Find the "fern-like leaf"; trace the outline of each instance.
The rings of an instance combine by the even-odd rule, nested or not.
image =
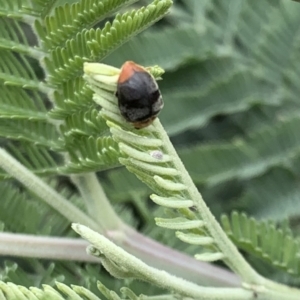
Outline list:
[[[43,18],[50,13],[53,8],[58,0],[32,0],[30,6],[27,6],[23,5],[23,10],[28,13],[35,17],[38,17]]]
[[[55,105],[52,110],[49,111],[49,116],[56,119],[64,119],[69,116],[75,113],[84,112],[88,109],[95,105],[92,100],[92,92],[87,86],[84,81],[80,76],[74,79],[62,84],[62,92],[58,91],[54,91],[54,97]]]
[[[205,126],[211,118],[217,115],[231,114],[247,110],[251,107],[258,104],[262,105],[277,106],[281,104],[281,100],[276,97],[272,97],[273,90],[273,86],[259,80],[252,71],[240,67],[236,65],[231,57],[215,57],[210,60],[206,60],[204,63],[194,64],[169,75],[166,74],[165,79],[160,85],[162,91],[166,90],[164,97],[166,104],[169,108],[168,113],[162,115],[165,124],[169,134],[173,135],[178,134],[188,129],[193,129]],[[186,112],[178,119],[178,111]],[[199,75],[199,67],[203,71]],[[173,122],[175,118],[178,122]],[[184,88],[180,87],[182,83]],[[184,97],[185,101],[181,101]]]
[[[48,285],[44,285],[43,289],[35,288],[36,287],[27,288],[23,286],[19,286],[12,283],[5,283],[2,281],[0,281],[0,295],[3,300],[23,299],[32,300],[53,300],[72,299],[85,300],[83,299],[92,300],[101,300],[97,296],[88,290],[84,288],[79,286],[75,286],[71,288],[61,283],[57,283],[57,286],[60,292]]]
[[[294,167],[295,173],[286,168],[279,167],[275,167],[271,169],[266,173],[261,176],[254,178],[246,184],[244,193],[238,202],[245,206],[249,214],[253,215],[258,219],[270,218],[275,221],[281,221],[287,218],[297,217],[300,210],[299,196],[300,188],[298,184],[300,172],[296,163]],[[299,161],[300,155],[297,155]]]
[[[51,50],[57,47],[61,47],[65,45],[66,41],[75,38],[76,34],[81,31],[92,27],[97,23],[103,20],[111,15],[121,7],[131,4],[138,0],[107,0],[103,1],[91,0],[82,0],[78,2],[57,7],[52,15],[47,17],[44,21],[45,27],[37,20],[35,25],[41,39],[43,49]]]
[[[4,81],[8,85],[18,86],[29,89],[38,90],[43,90],[43,86],[38,80],[34,71],[32,67],[25,56],[21,54],[17,58],[11,51],[5,50],[0,50],[0,79]]]
[[[12,19],[6,18],[0,18],[0,48],[4,49],[11,50],[21,53],[25,53],[29,54],[34,51],[32,47],[29,46],[28,42],[23,30],[18,22]]]
[[[41,202],[38,198],[26,191],[22,191],[19,187],[4,180],[0,185],[1,193],[3,197],[0,203],[0,219],[5,225],[6,231],[30,234],[51,235],[60,235],[69,231],[69,221],[67,220],[59,214],[55,214],[52,208]],[[23,215],[30,215],[30,217],[25,223],[23,220]],[[53,185],[50,181],[49,185]],[[69,194],[69,198],[71,198]]]
[[[56,281],[56,289],[48,285],[43,285],[43,288],[41,289],[34,287],[27,288],[27,287],[9,282],[7,283],[0,281],[0,296],[2,300],[16,300],[14,299],[23,300],[64,300],[70,299],[83,300],[101,300],[98,296],[82,286],[74,285],[70,287],[67,285]],[[98,289],[107,300],[120,300],[122,299],[139,300],[145,299],[145,295],[137,296],[131,289],[123,287],[121,290],[122,298],[115,292],[109,289],[103,284],[99,281],[97,284]],[[168,297],[168,299],[174,299],[169,297]]]
[[[24,4],[29,6],[29,0],[24,0],[26,1],[20,0],[13,1],[7,0],[1,0],[0,3],[0,14],[1,18],[2,16],[6,17],[8,16],[11,18],[18,20],[22,20],[24,16],[24,15],[21,10],[21,9]]]
[[[84,172],[99,171],[109,169],[120,165],[119,162],[119,151],[117,143],[110,137],[99,137],[97,138],[92,136],[88,137],[85,136],[81,137],[77,137],[74,141],[76,148],[73,143],[69,140],[67,149],[70,155],[70,160],[65,167],[60,168],[60,171],[64,173],[79,173]]]
[[[41,120],[47,121],[47,111],[44,103],[39,93],[35,91],[27,92],[23,89],[18,87],[13,87],[0,84],[1,93],[0,100],[0,108],[1,112],[0,119],[18,119]]]
[[[201,34],[192,26],[183,26],[185,27],[168,28],[158,31],[147,31],[131,40],[120,47],[119,51],[110,54],[104,58],[103,62],[109,65],[117,66],[121,66],[125,61],[130,60],[134,57],[136,61],[143,65],[160,65],[164,70],[169,71],[175,70],[183,64],[192,61],[200,61],[211,56],[218,60],[217,49],[207,35]],[[183,88],[189,81],[182,78],[184,81]],[[143,49],[143,51],[137,51],[137,49]],[[220,67],[217,63],[215,67]],[[202,43],[198,43],[200,39]],[[210,71],[214,71],[213,67]]]
[[[300,257],[299,255],[300,241],[291,235],[281,229],[276,227],[274,223],[265,221],[258,221],[253,218],[250,218],[246,215],[233,212],[230,219],[226,214],[222,216],[221,221],[224,229],[228,235],[238,247],[274,266],[279,267],[294,276],[300,276]]]
[[[27,141],[36,144],[42,145],[47,147],[51,149],[61,150],[63,147],[63,143],[59,139],[59,135],[55,126],[49,123],[44,121],[28,120],[29,119],[24,120],[20,119],[21,120],[0,119],[0,136],[11,139],[16,140]]]
[[[109,133],[106,126],[105,122],[99,113],[99,109],[92,108],[84,112],[84,111],[79,112],[75,114],[68,116],[65,120],[66,125],[62,129],[62,130],[66,136],[70,137],[83,136],[81,135],[88,136],[99,136],[108,135]]]
[[[87,61],[98,61],[102,59],[111,52],[134,36],[160,19],[166,14],[172,3],[171,0],[156,0],[146,7],[126,13],[122,15],[117,15],[112,23],[107,22],[103,29],[96,29],[84,30],[75,36],[77,37],[67,41],[65,47],[53,50],[50,59],[45,58],[45,64],[49,73],[49,82],[56,84],[67,81],[82,74],[83,63]]]
[[[36,174],[43,175],[57,174],[59,165],[58,165],[61,160],[57,153],[49,150],[49,148],[32,144],[27,142],[18,142],[17,145],[11,143],[6,147],[11,154],[18,159],[20,163],[21,163],[25,166],[30,170]]]

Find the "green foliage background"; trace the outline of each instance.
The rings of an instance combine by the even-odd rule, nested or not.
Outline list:
[[[107,194],[123,218],[147,234],[171,246],[193,254],[193,247],[187,247],[170,237],[172,233],[154,227],[153,217],[164,213],[148,200],[150,190],[120,166],[117,157],[117,145],[110,137],[103,121],[98,115],[98,107],[90,102],[92,93],[85,86],[80,76],[83,61],[96,60],[119,67],[128,59],[143,65],[160,65],[166,72],[159,84],[165,103],[160,118],[185,165],[216,217],[234,210],[243,211],[256,218],[273,220],[283,228],[289,224],[296,236],[299,232],[300,198],[300,115],[300,17],[300,4],[286,0],[200,0],[177,1],[168,15],[158,23],[110,53],[109,42],[101,40],[95,30],[93,34],[83,27],[74,40],[61,48],[65,38],[58,34],[51,42],[47,41],[47,30],[60,31],[52,26],[50,18],[40,46],[52,51],[43,61],[49,72],[46,84],[39,82],[43,75],[38,66],[27,57],[26,50],[27,37],[32,38],[31,32],[27,34],[23,25],[2,16],[1,55],[0,65],[1,109],[0,125],[1,145],[37,174],[41,175],[53,186],[77,205],[83,207],[76,190],[63,175],[93,171],[103,171],[98,173]],[[61,236],[74,236],[67,221],[13,181],[2,171],[0,211],[0,219],[5,231]],[[54,284],[54,280],[86,286],[97,294],[95,282],[97,278],[115,291],[125,283],[112,280],[95,266],[63,262],[54,263],[25,259],[0,258],[0,279],[24,285]],[[298,285],[299,275],[291,277],[251,256],[250,261],[263,274],[280,281]],[[146,288],[141,282],[127,282],[138,294]],[[50,102],[40,91],[48,92],[48,88],[55,88]],[[17,54],[10,51],[22,38],[25,47],[15,48]],[[68,151],[70,162],[64,166],[62,157]],[[242,249],[248,248],[237,237],[233,238]],[[61,58],[72,56],[63,69]],[[42,37],[44,28],[36,23],[37,30]],[[150,2],[141,1],[131,6],[139,7]],[[12,103],[21,94],[24,101]],[[90,48],[82,46],[93,38]],[[101,149],[111,149],[110,155]],[[105,25],[104,20],[100,22],[101,29]],[[99,57],[94,54],[103,51]],[[153,291],[147,287],[147,294]],[[19,29],[19,34],[11,34]],[[4,86],[4,81],[12,83]],[[5,16],[4,8],[0,15]]]

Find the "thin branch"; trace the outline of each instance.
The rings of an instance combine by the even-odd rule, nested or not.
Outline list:
[[[82,197],[86,203],[86,206],[90,215],[101,227],[103,231],[108,230],[115,230],[122,227],[123,223],[112,207],[108,200],[106,195],[103,190],[103,189],[94,173],[85,173],[87,174],[72,175],[71,178],[74,183],[80,191]]]
[[[170,273],[184,278],[192,282],[203,285],[236,287],[241,286],[241,280],[237,275],[221,267],[209,263],[198,261],[194,258],[183,253],[161,244],[137,232],[128,226],[125,230],[126,237],[121,245],[123,248],[131,254],[146,262],[153,267],[164,270]],[[111,237],[112,233],[108,236]]]
[[[154,267],[163,269],[174,275],[184,277],[185,279],[198,284],[216,286],[227,286],[236,287],[242,284],[236,275],[222,268],[210,264],[197,261],[193,258],[159,243],[142,235],[131,228],[128,227],[126,231],[127,236],[121,245],[130,253]],[[6,256],[24,257],[59,260],[70,260],[84,262],[94,262],[101,263],[97,257],[91,256],[86,253],[87,242],[81,239],[37,236],[25,234],[5,233],[0,233],[0,256]],[[117,232],[109,232],[109,237],[115,242],[120,244],[120,238],[121,234],[118,230]]]
[[[113,263],[109,266],[113,266],[117,270],[119,265],[121,274],[126,274],[135,275],[137,279],[139,279],[153,284],[167,290],[171,290],[182,295],[196,299],[218,300],[222,299],[224,300],[228,299],[233,300],[256,299],[256,294],[252,291],[241,288],[226,288],[202,287],[178,277],[176,277],[164,271],[150,267],[137,258],[131,255],[113,243],[103,236],[82,225],[77,224],[73,224],[72,227],[76,232],[91,243],[100,253],[96,251],[95,254],[99,255],[106,261]]]
[[[88,244],[85,240],[76,238],[70,238],[50,237],[38,236],[23,234],[5,233],[1,232],[0,235],[0,255],[37,258],[45,259],[81,261],[86,262],[101,262],[98,258],[91,256],[86,253],[86,248]]]
[[[73,221],[76,220],[96,230],[100,230],[99,226],[93,220],[54,190],[42,180],[25,167],[12,156],[4,149],[0,147],[0,167],[8,173],[19,181],[42,200],[71,222],[75,222]]]

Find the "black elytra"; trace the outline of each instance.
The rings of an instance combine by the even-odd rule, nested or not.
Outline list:
[[[157,84],[154,78],[147,70],[131,61],[128,61],[122,66],[117,85],[117,90],[116,94],[121,115],[137,129],[143,128],[151,124],[163,107],[163,101]]]

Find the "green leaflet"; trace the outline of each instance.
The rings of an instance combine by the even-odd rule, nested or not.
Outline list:
[[[44,102],[39,92],[34,91],[28,92],[23,89],[19,87],[14,87],[0,84],[1,94],[1,98],[0,107],[1,113],[0,118],[3,119],[43,120],[46,121],[47,119],[47,110]]]
[[[116,142],[109,136],[105,137],[98,137],[89,136],[91,137],[84,136],[82,137],[77,137],[68,143],[70,148],[66,148],[69,152],[70,156],[70,160],[65,166],[60,168],[59,171],[65,173],[79,173],[89,171],[99,171],[108,169],[113,168],[119,166],[119,150]],[[72,146],[72,141],[74,141],[74,145],[77,147]]]
[[[12,51],[6,50],[0,50],[0,78],[5,84],[15,86],[19,86],[27,89],[38,90],[46,90],[42,83],[39,82],[34,71],[27,58],[23,55],[19,53],[19,57],[15,56]]]
[[[23,18],[24,14],[21,10],[21,5],[29,5],[29,0],[22,1],[20,0],[15,1],[5,0],[1,0],[0,3],[0,16],[5,16],[5,17],[9,15],[10,17],[11,18],[19,20]]]
[[[0,21],[0,48],[5,49],[11,50],[22,53],[29,53],[32,51],[32,47],[29,46],[26,36],[23,29],[22,28],[18,22],[9,18],[1,18]]]
[[[263,221],[258,221],[253,218],[248,217],[246,214],[240,214],[236,212],[233,212],[230,218],[223,214],[221,221],[224,229],[228,235],[235,243],[238,247],[259,258],[270,264],[283,269],[290,274],[299,277],[300,269],[300,260],[297,254],[299,247],[299,240],[294,237],[289,233],[284,231],[283,229],[277,228],[273,222]]]
[[[2,281],[0,281],[0,294],[1,300],[12,300],[16,299],[21,300],[62,300],[66,299],[83,300],[102,300],[96,294],[85,288],[81,286],[75,285],[71,285],[71,287],[65,284],[56,281],[56,289],[48,285],[44,285],[41,289],[34,287],[27,288],[23,286],[10,283],[5,283]],[[138,296],[130,289],[126,287],[122,287],[121,290],[122,298],[116,293],[108,288],[102,283],[98,280],[97,286],[102,295],[108,300],[120,300],[124,298],[134,300],[145,299],[145,295]]]
[[[58,84],[73,79],[82,74],[83,63],[87,61],[99,61],[109,54],[110,52],[126,42],[131,38],[164,16],[167,12],[172,3],[170,0],[156,1],[152,4],[138,10],[134,10],[129,13],[128,12],[122,15],[117,15],[112,23],[107,22],[103,29],[82,29],[73,39],[67,40],[64,47],[59,47],[51,51],[50,57],[45,59],[45,64],[49,73],[49,81],[53,84]]]
[[[36,26],[42,43],[42,47],[46,49],[51,50],[56,47],[65,45],[66,41],[76,37],[77,34],[85,29],[90,28],[110,16],[121,7],[131,4],[138,0],[107,0],[103,1],[87,0],[71,4],[66,3],[64,6],[58,6],[54,11],[53,15],[47,16],[44,21],[45,26],[43,26],[41,22],[37,21]],[[43,4],[43,0],[38,2]],[[62,27],[66,28],[62,32]]]
[[[2,181],[0,185],[2,196],[0,204],[0,220],[5,226],[6,232],[20,232],[28,234],[47,235],[54,235],[58,236],[65,232],[69,232],[69,222],[59,214],[55,214],[53,209],[41,202],[38,198],[26,191],[19,191],[21,189],[6,181]],[[78,196],[71,194],[69,189],[62,189],[62,194],[66,195],[70,201],[78,205],[79,201]],[[55,187],[59,184],[55,181],[48,181],[51,186]],[[26,218],[26,222],[24,222],[24,215],[29,217]],[[47,220],[47,222],[43,221]]]

